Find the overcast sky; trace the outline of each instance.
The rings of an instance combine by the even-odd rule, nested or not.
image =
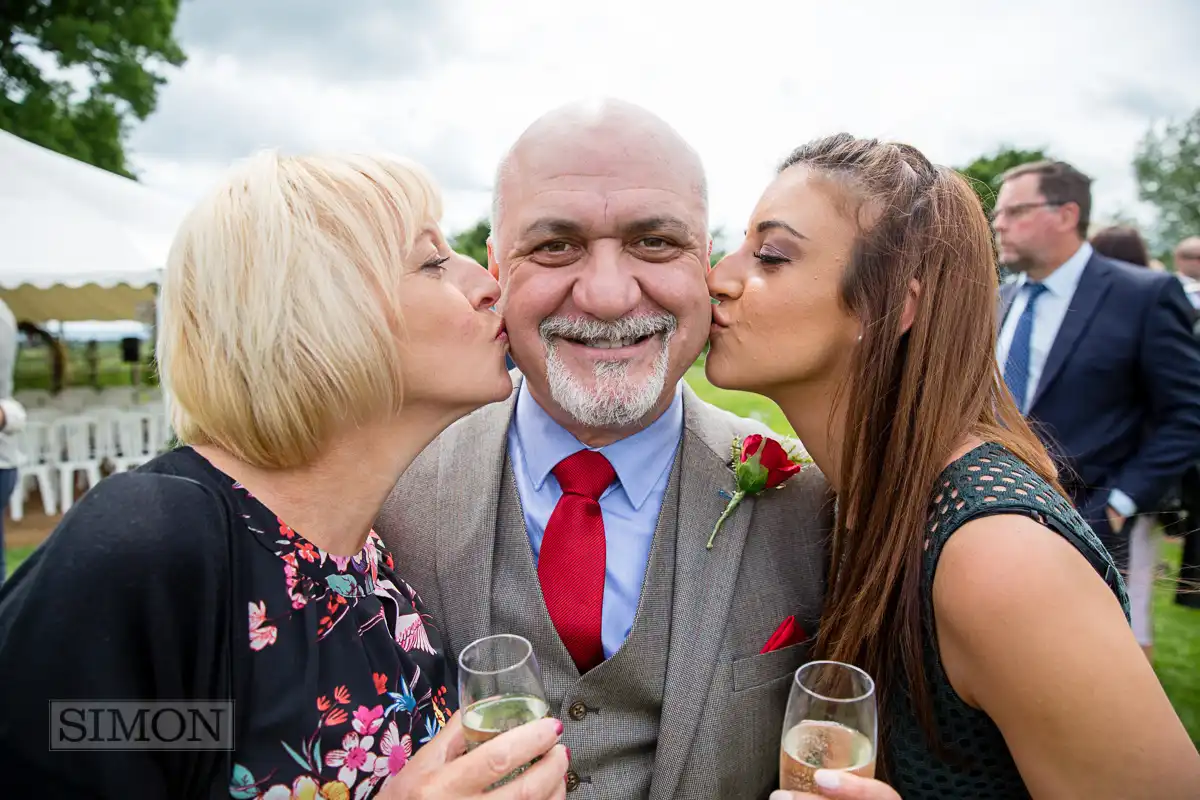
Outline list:
[[[959,166],[1002,144],[1047,148],[1095,178],[1096,217],[1137,208],[1130,162],[1136,143],[1152,120],[1186,115],[1200,105],[1200,2],[1196,0],[861,0],[842,4],[831,0],[591,0],[582,3],[563,0],[184,0],[176,33],[190,60],[169,74],[156,113],[131,136],[132,159],[144,182],[193,200],[234,160],[265,146],[292,152],[346,148],[382,149],[416,158],[432,170],[447,194],[445,227],[450,234],[486,215],[495,163],[517,135],[539,114],[565,101],[602,95],[623,97],[659,113],[699,150],[709,172],[712,222],[737,238],[778,160],[809,138],[839,131],[910,141],[937,162]]]

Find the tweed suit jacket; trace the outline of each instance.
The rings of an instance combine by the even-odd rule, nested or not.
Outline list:
[[[659,731],[647,793],[624,794],[596,779],[572,797],[717,798],[765,798],[778,784],[779,746],[783,716],[794,671],[808,660],[822,606],[833,505],[825,479],[810,465],[781,488],[748,498],[727,520],[710,551],[705,544],[735,485],[730,465],[732,438],[771,431],[704,402],[684,385],[684,431],[670,480],[677,497],[674,521],[660,517],[656,535],[674,535],[675,543],[669,558],[651,559],[651,568],[674,570],[668,634],[650,645],[668,648]],[[514,391],[507,401],[487,406],[449,427],[406,471],[383,508],[375,528],[395,555],[397,568],[416,589],[452,655],[480,636],[514,631],[492,630],[492,589],[501,499],[515,492],[505,444],[522,376],[514,372]],[[786,617],[793,615],[808,639],[779,650],[760,652]],[[545,615],[540,588],[531,578],[527,602]],[[564,742],[575,751],[571,720],[565,718]],[[622,721],[609,717],[604,724],[619,727]]]

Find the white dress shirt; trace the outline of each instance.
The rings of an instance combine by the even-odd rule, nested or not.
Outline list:
[[[1026,406],[1020,410],[1027,415],[1050,352],[1086,267],[1093,254],[1093,246],[1085,241],[1072,256],[1042,282],[1046,289],[1038,300],[1034,312],[1027,386],[1025,394]],[[1016,292],[1012,303],[998,337],[997,358],[1003,372],[1018,322],[1027,305],[1029,294],[1024,288],[1029,278],[1023,273],[1015,280]],[[1115,488],[1109,497],[1109,505],[1123,516],[1129,517],[1136,513],[1136,504],[1123,492]]]
[[[1026,407],[1021,409],[1022,413],[1028,413],[1028,404],[1032,402],[1049,354],[1087,264],[1094,252],[1090,243],[1085,242],[1071,257],[1042,282],[1046,289],[1038,300],[1034,312],[1026,395]],[[1018,322],[1027,305],[1029,294],[1025,289],[1028,279],[1023,272],[1015,282],[1017,292],[999,335],[997,355],[1002,373]]]
[[[611,463],[618,478],[599,498],[606,539],[606,562],[602,609],[601,636],[604,655],[609,659],[628,638],[636,615],[655,531],[684,426],[682,387],[677,385],[671,405],[658,419],[634,434],[598,449]],[[538,561],[545,528],[563,492],[551,470],[563,459],[587,448],[542,409],[528,390],[528,382],[523,382],[509,429],[508,448],[535,565]]]

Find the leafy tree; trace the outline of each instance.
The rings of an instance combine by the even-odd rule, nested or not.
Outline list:
[[[1006,171],[1022,164],[1050,158],[1042,149],[1024,150],[1002,145],[999,149],[990,154],[979,157],[969,165],[957,170],[967,178],[980,198],[985,211],[990,214],[994,207],[997,193],[1000,187],[1001,177]]]
[[[1133,163],[1139,189],[1139,198],[1153,205],[1158,213],[1155,249],[1167,253],[1181,240],[1191,235],[1200,235],[1200,108],[1188,119],[1150,128],[1140,144]]]
[[[131,177],[123,149],[130,116],[142,121],[154,110],[159,86],[165,81],[160,68],[183,65],[186,57],[172,36],[180,0],[8,0],[0,3],[0,128],[40,145],[110,171]],[[74,86],[63,74],[65,70],[82,67],[91,81],[87,87]]]
[[[488,267],[486,242],[490,232],[490,224],[488,218],[483,218],[472,227],[457,234],[451,238],[450,243],[454,250],[475,260],[484,267]]]

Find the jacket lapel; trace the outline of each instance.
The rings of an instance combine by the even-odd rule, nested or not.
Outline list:
[[[515,389],[506,401],[486,406],[449,429],[443,436],[436,483],[438,532],[436,560],[438,580],[444,604],[447,630],[463,633],[450,643],[456,654],[469,643],[491,633],[491,592],[493,572],[493,558],[501,484],[505,477],[505,460],[508,424],[514,411],[518,393]],[[515,385],[520,386],[520,376],[514,376]]]
[[[1000,296],[999,308],[999,312],[997,320],[997,334],[1002,329],[1017,293],[1019,287],[1014,283],[1009,283],[1000,287],[999,298]]]
[[[729,464],[733,430],[720,413],[709,408],[685,384],[684,391],[684,434],[676,469],[681,469],[677,519],[674,594],[661,728],[650,795],[653,800],[673,799],[692,747],[720,653],[743,550],[754,509],[754,497],[748,497],[722,527],[711,550],[706,549],[707,538],[728,500],[719,491],[730,493],[736,488]]]
[[[1105,263],[1094,255],[1086,265],[1049,353],[1033,397],[1028,406],[1030,415],[1047,389],[1058,376],[1077,346],[1094,317],[1096,309],[1110,287],[1110,276]]]

